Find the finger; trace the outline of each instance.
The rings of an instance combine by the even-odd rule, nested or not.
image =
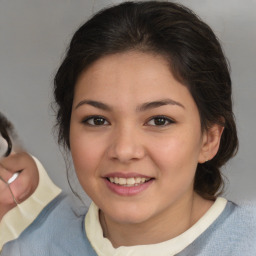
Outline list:
[[[13,168],[18,171],[21,167],[23,170],[19,175],[16,180],[13,181],[10,185],[10,187],[12,191],[14,196],[18,201],[19,202],[21,202],[25,200],[33,193],[37,186],[39,181],[39,176],[37,167],[35,162],[31,156],[26,153],[18,153],[16,157],[14,159],[18,162],[14,165],[10,166],[7,167],[12,168]]]
[[[15,197],[19,204],[25,200],[33,193],[37,186],[38,182],[36,178],[34,176],[36,175],[33,173],[27,172],[27,170],[23,171],[25,172],[20,173],[20,174],[16,180],[9,185],[14,197]]]
[[[5,182],[9,184],[14,181],[14,180],[19,173],[22,169],[25,164],[21,162],[28,158],[26,154],[15,153],[7,157],[1,159],[0,164],[0,175]]]
[[[6,184],[8,181],[13,175],[14,174],[5,168],[0,164],[0,176],[2,179],[0,179],[1,181],[0,180],[0,184],[1,182]]]
[[[7,157],[1,159],[0,164],[2,167],[12,173],[14,173],[18,171],[20,171],[26,168],[28,162],[34,162],[31,156],[25,152],[20,152],[18,153],[13,153]]]
[[[7,184],[1,181],[0,182],[0,208],[7,207],[11,207],[15,205],[15,202],[14,202],[12,194]]]
[[[18,202],[15,197],[11,189],[10,184],[16,180],[19,175],[20,174],[16,173],[6,182],[0,175],[0,204],[1,208],[4,206],[8,207],[13,205],[13,203],[18,204]]]

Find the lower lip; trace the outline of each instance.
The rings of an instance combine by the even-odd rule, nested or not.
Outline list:
[[[140,185],[128,187],[115,184],[110,182],[107,178],[104,179],[107,186],[111,191],[121,196],[133,196],[138,194],[145,190],[152,184],[154,180],[153,179],[146,182]]]

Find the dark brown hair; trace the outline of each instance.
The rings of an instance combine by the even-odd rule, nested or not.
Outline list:
[[[12,148],[12,139],[15,135],[14,131],[14,127],[13,126],[5,116],[0,112],[0,136],[1,136],[6,140],[8,144],[8,148],[4,156],[8,156],[11,152]]]
[[[211,28],[197,17],[192,11],[185,7],[171,2],[147,1],[149,2],[126,2],[99,12],[77,30],[72,39],[64,59],[55,77],[54,84],[54,94],[56,103],[58,134],[58,142],[69,150],[69,128],[75,84],[81,72],[97,60],[106,55],[133,50],[148,52],[161,55],[166,59],[175,78],[188,87],[198,107],[201,119],[202,129],[207,129],[213,124],[217,123],[225,127],[221,140],[219,151],[213,159],[203,164],[198,164],[194,185],[195,191],[205,198],[213,199],[223,186],[223,181],[220,169],[237,151],[238,143],[236,128],[232,109],[231,92],[231,82],[228,65],[219,42]]]

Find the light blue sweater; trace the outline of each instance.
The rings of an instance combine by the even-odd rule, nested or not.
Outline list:
[[[84,256],[96,256],[96,254],[87,238],[84,227],[84,219],[87,209],[83,209],[81,213],[75,208],[71,206],[72,204],[67,197],[62,194],[50,203],[40,214],[37,218],[19,237],[19,238],[4,245],[1,256]],[[223,212],[208,229],[191,244],[176,256],[252,256],[256,255],[256,206],[239,206],[231,202],[228,202]],[[160,251],[157,256],[161,255]]]

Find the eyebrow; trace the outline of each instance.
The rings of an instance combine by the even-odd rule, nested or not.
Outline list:
[[[164,99],[156,101],[143,103],[142,105],[137,108],[137,111],[141,112],[144,111],[156,108],[167,105],[175,105],[181,107],[185,109],[184,105],[181,104],[181,103],[174,100],[167,98],[169,99]]]
[[[149,102],[144,103],[136,108],[137,113],[138,112],[141,112],[152,109],[167,105],[175,105],[181,107],[185,109],[184,105],[174,100],[167,98],[169,99],[165,99]],[[82,100],[76,105],[75,109],[79,108],[81,106],[86,104],[102,110],[108,111],[112,111],[112,107],[104,103],[92,100]]]
[[[101,102],[90,100],[83,100],[77,104],[75,108],[76,109],[81,106],[86,104],[106,111],[111,111],[112,109],[111,107]]]

